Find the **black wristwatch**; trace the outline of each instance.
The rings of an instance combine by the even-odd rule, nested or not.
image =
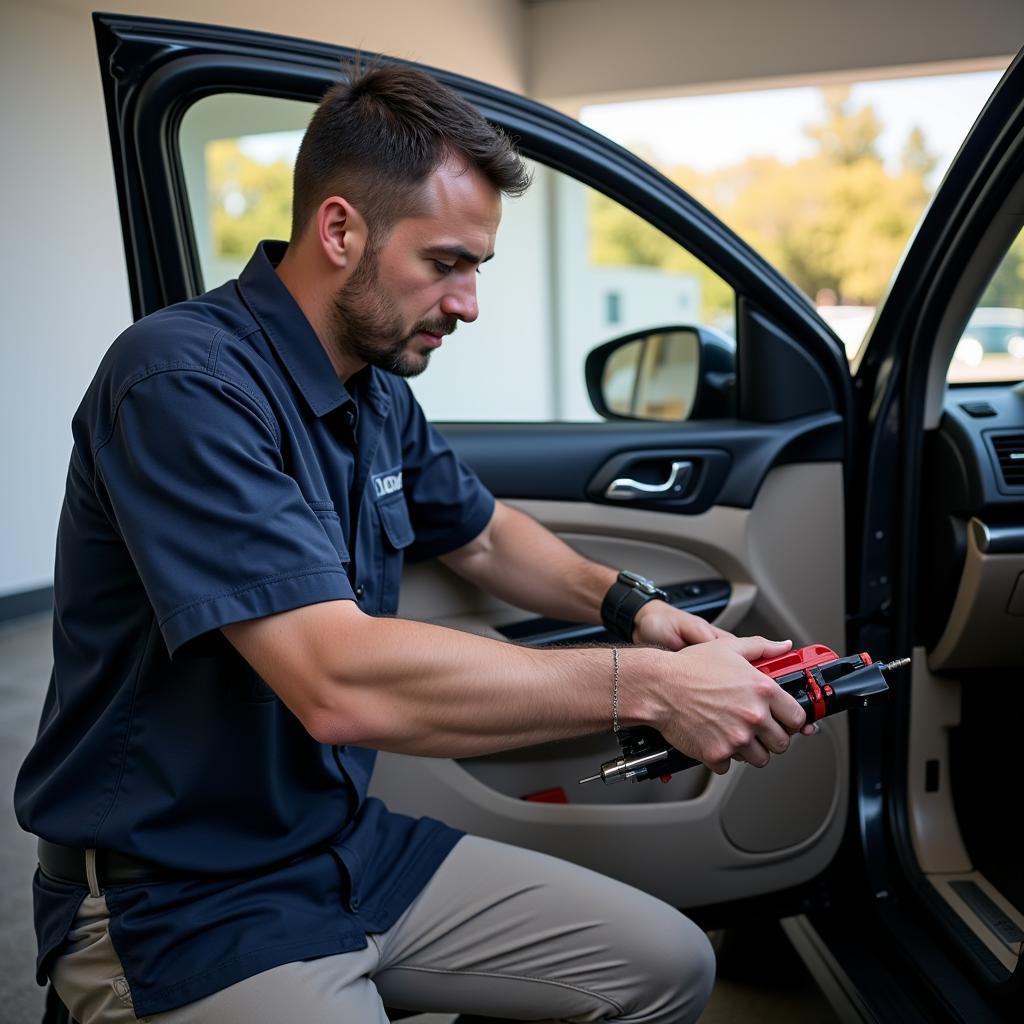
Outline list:
[[[603,601],[601,611],[602,622],[607,630],[617,637],[627,642],[632,642],[635,618],[639,610],[650,601],[657,599],[668,601],[669,597],[665,591],[659,588],[651,581],[636,573],[629,571],[620,571],[616,582],[612,584]]]

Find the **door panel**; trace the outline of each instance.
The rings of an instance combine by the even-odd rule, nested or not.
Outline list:
[[[719,903],[799,885],[823,871],[837,850],[845,824],[848,750],[846,722],[829,718],[816,737],[795,739],[790,751],[761,770],[735,764],[724,778],[699,767],[676,776],[669,782],[580,787],[576,782],[618,751],[612,735],[607,734],[459,761],[381,753],[371,790],[396,810],[437,816],[470,832],[552,853],[612,875],[682,907]],[[843,648],[843,513],[841,464],[827,462],[784,465],[769,471],[750,510],[719,505],[697,516],[579,502],[509,499],[509,503],[538,519],[580,552],[613,565],[624,565],[668,583],[723,577],[732,587],[730,603],[715,622],[736,632],[792,637],[797,644],[817,642]],[[407,569],[399,614],[501,637],[495,628],[531,615],[471,589],[438,564],[424,564]],[[522,797],[561,786],[570,803],[535,803]]]

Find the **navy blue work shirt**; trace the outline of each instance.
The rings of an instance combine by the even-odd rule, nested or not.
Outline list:
[[[274,271],[284,243],[262,243],[238,281],[146,317],[127,330],[108,351],[73,421],[74,443],[58,535],[55,581],[54,665],[37,740],[20,772],[15,797],[18,819],[26,830],[67,847],[113,849],[180,873],[181,880],[106,889],[111,934],[140,1017],[180,1006],[279,964],[364,948],[367,934],[391,927],[462,835],[437,821],[395,815],[366,793],[376,753],[318,743],[229,644],[218,627],[322,601],[355,600],[371,615],[395,614],[403,557],[424,558],[454,550],[474,538],[491,518],[495,500],[427,422],[405,381],[369,366],[342,385],[312,328]],[[60,949],[85,891],[36,873],[34,889],[40,982]]]

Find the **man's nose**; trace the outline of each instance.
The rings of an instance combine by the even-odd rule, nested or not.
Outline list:
[[[478,319],[479,311],[476,292],[476,271],[471,271],[463,280],[453,284],[454,286],[447,291],[441,302],[441,310],[445,315],[454,316],[464,322],[469,323]]]

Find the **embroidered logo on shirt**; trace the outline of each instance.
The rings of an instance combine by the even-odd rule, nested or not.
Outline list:
[[[377,499],[380,499],[394,493],[401,491],[403,485],[401,468],[388,470],[374,475],[371,478]]]

